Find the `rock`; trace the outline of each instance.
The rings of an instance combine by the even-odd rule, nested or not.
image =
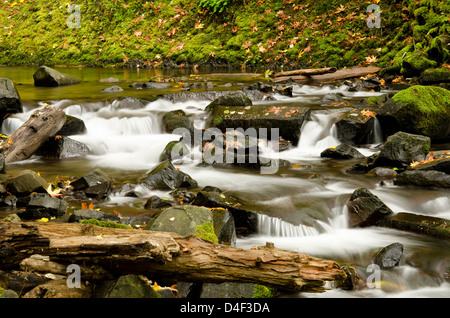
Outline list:
[[[375,264],[379,266],[382,269],[389,269],[399,265],[399,263],[403,254],[403,245],[399,243],[393,243],[381,249],[377,254],[375,258]]]
[[[101,211],[88,209],[82,209],[78,210],[75,210],[70,216],[68,220],[69,224],[70,223],[80,222],[84,220],[94,219],[100,221],[114,222],[118,223],[120,222],[120,218],[116,214],[106,213]]]
[[[171,161],[175,160],[180,159],[189,154],[190,152],[187,146],[183,143],[179,141],[170,141],[165,147],[163,151],[160,156],[159,160],[162,161],[167,160]]]
[[[398,167],[407,167],[414,161],[420,161],[425,159],[430,150],[431,142],[430,138],[425,136],[411,134],[403,132],[398,132],[393,135],[389,136],[385,142],[379,154],[375,158],[372,164],[373,167],[381,166]]]
[[[104,83],[109,83],[120,82],[120,80],[116,78],[112,77],[110,77],[108,78],[100,79],[99,82]]]
[[[8,289],[4,289],[0,287],[0,298],[19,298],[19,295],[13,290]]]
[[[66,74],[57,71],[49,67],[45,66],[41,66],[33,75],[34,81],[34,86],[49,87],[54,87],[59,86],[72,85],[77,84],[81,82],[81,80]]]
[[[252,102],[264,100],[266,96],[258,90],[243,90],[239,91],[215,91],[193,92],[195,93],[187,92],[179,93],[167,94],[160,96],[164,99],[174,102],[183,102],[195,100],[202,100],[213,101],[218,98],[226,95],[235,94],[238,92],[243,94],[249,98]]]
[[[30,170],[24,170],[18,175],[14,177],[10,177],[10,178],[6,180],[6,190],[12,194],[21,197],[27,196],[34,192],[43,193],[47,193],[47,182],[40,176],[36,173]]]
[[[144,276],[140,275],[129,274],[124,276],[119,277],[116,281],[110,281],[104,282],[96,293],[96,298],[162,298],[153,288],[150,281]]]
[[[325,95],[320,99],[321,106],[322,105],[327,105],[334,102],[339,102],[344,100],[343,96],[345,96],[341,93],[329,93]]]
[[[310,108],[299,106],[279,106],[255,105],[253,106],[216,106],[209,116],[208,125],[219,129],[224,133],[229,129],[236,129],[240,128],[246,131],[254,129],[258,138],[265,139],[273,139],[278,141],[279,137],[292,142],[296,146],[300,137],[301,128],[304,122],[308,120],[311,112]],[[277,136],[273,137],[271,133],[272,128],[277,130]],[[265,136],[261,136],[260,131],[265,132]]]
[[[342,265],[342,267],[347,275],[346,279],[342,281],[336,281],[336,283],[335,288],[339,288],[345,290],[353,290],[357,289],[359,284],[361,280],[356,269],[352,266]]]
[[[238,92],[234,93],[233,93],[226,95],[221,96],[216,99],[209,104],[205,109],[207,111],[212,111],[215,107],[220,106],[232,106],[230,107],[237,106],[252,106],[252,101],[247,96],[242,93]]]
[[[323,157],[335,159],[344,159],[361,158],[365,158],[365,156],[358,151],[358,150],[347,144],[343,143],[335,147],[328,148],[321,153],[321,157]]]
[[[88,131],[87,130],[85,124],[83,120],[76,117],[70,115],[66,115],[66,119],[65,122],[62,127],[55,135],[64,136],[68,136],[84,134]]]
[[[108,87],[101,90],[100,92],[107,93],[112,93],[121,92],[124,90],[120,87],[115,85],[114,86]]]
[[[6,163],[4,153],[0,153],[0,174],[5,174],[6,172]]]
[[[145,209],[162,209],[167,208],[172,206],[172,204],[170,202],[170,201],[162,199],[159,197],[155,195],[153,195],[147,200],[144,206]]]
[[[416,85],[397,93],[384,104],[377,115],[384,134],[388,136],[393,134],[399,131],[426,136],[430,137],[433,142],[438,141],[444,141],[450,139],[450,121],[447,119],[450,118],[450,91],[440,87]]]
[[[437,68],[432,68],[425,70],[422,74],[419,79],[419,83],[422,85],[430,85],[442,83],[450,83],[450,69],[444,67],[441,67]]]
[[[132,83],[129,87],[141,89],[165,89],[173,87],[171,83],[158,82],[139,82],[135,83]]]
[[[162,120],[164,129],[168,133],[172,133],[175,129],[180,128],[184,128],[190,131],[193,131],[193,124],[190,119],[189,116],[187,116],[183,110],[177,110],[166,113],[163,117]]]
[[[140,109],[144,108],[148,101],[138,98],[126,96],[127,97],[122,97],[115,100],[111,103],[112,108],[117,109],[115,110],[122,109]]]
[[[428,55],[423,53],[417,50],[413,52],[407,52],[404,57],[402,62],[402,66],[400,70],[400,74],[404,75],[405,77],[409,77],[420,76],[422,72],[423,72],[427,69],[431,68],[435,68],[438,62],[428,59]]]
[[[428,170],[414,170],[412,171],[408,170],[399,174],[394,180],[394,185],[407,185],[421,187],[430,187],[443,188],[450,189],[450,175],[440,171]]]
[[[369,176],[382,177],[386,177],[393,178],[397,176],[397,172],[391,168],[377,167],[367,172],[367,174],[365,175]]]
[[[58,218],[65,214],[67,206],[67,203],[63,199],[55,197],[51,197],[50,195],[43,193],[37,193],[31,195],[25,210],[17,215],[22,219],[35,219],[48,218],[49,220],[53,217]]]
[[[82,158],[89,154],[90,150],[88,146],[80,142],[64,136],[65,137],[52,137],[47,140],[35,153],[35,155],[42,156],[45,158],[58,159]]]
[[[270,85],[266,84],[262,82],[258,82],[252,84],[247,87],[243,88],[246,90],[256,90],[260,91],[264,93],[269,93],[274,91],[273,87]]]
[[[362,188],[354,191],[347,203],[348,212],[349,220],[349,225],[351,228],[358,227],[365,227],[375,225],[383,219],[393,214],[393,211],[382,202],[378,197],[374,195],[368,190],[364,188]]]
[[[371,143],[370,136],[373,130],[375,122],[375,118],[370,116],[365,116],[359,111],[350,111],[343,116],[340,120],[336,122],[337,139],[343,143],[347,143],[351,145],[356,145]]]
[[[256,233],[258,229],[258,212],[253,210],[247,203],[231,195],[218,192],[214,192],[200,191],[191,203],[192,205],[203,206],[211,208],[223,208],[229,211],[233,215],[237,235],[246,235]]]
[[[83,191],[87,197],[92,198],[102,198],[108,195],[110,191],[112,186],[108,176],[104,172],[99,169],[95,169],[86,175],[85,175],[80,178],[73,181],[70,184],[75,191]]]
[[[416,170],[420,170],[427,171],[431,170],[443,172],[450,175],[450,156],[447,155],[447,157],[442,159],[435,158],[439,160],[435,160],[419,164],[413,168],[409,168],[407,169]]]
[[[187,174],[181,171],[176,169],[167,159],[156,166],[149,172],[145,178],[140,184],[144,186],[149,189],[169,190],[173,190],[179,188],[189,188],[198,187],[197,182],[193,179]]]
[[[195,234],[197,231],[197,226],[201,226],[208,222],[213,223],[211,211],[207,208],[203,207],[187,205],[181,205],[168,208],[164,210],[155,217],[147,227],[145,227],[145,230],[170,232],[174,232],[184,236],[190,234]]]
[[[3,120],[7,114],[19,113],[23,113],[23,108],[21,100],[18,92],[13,82],[9,79],[0,77],[0,119]]]
[[[211,210],[213,219],[214,231],[217,237],[220,244],[225,244],[233,246],[237,245],[236,244],[236,235],[235,224],[234,219],[232,215],[228,210],[221,208],[212,208]]]
[[[80,288],[69,288],[66,279],[60,279],[58,280],[52,280],[36,287],[24,295],[23,298],[60,298],[64,299],[75,298],[91,298],[93,293],[92,286],[81,282]]]
[[[402,212],[395,214],[380,221],[378,225],[384,227],[386,227],[404,231],[408,231],[441,239],[450,240],[450,227],[449,220],[441,218],[424,215]]]
[[[1,219],[0,220],[2,222],[21,222],[21,220],[19,216],[17,214],[13,213],[14,214],[10,214],[5,217]]]
[[[201,289],[200,298],[232,298],[236,299],[241,298],[246,298],[248,299],[255,298],[256,293],[255,292],[258,285],[251,283],[242,283],[226,282],[218,284],[210,283],[203,283]]]

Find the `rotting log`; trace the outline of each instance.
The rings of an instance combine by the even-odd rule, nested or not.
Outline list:
[[[5,141],[0,146],[0,151],[4,152],[6,164],[30,158],[39,147],[52,136],[61,129],[65,121],[65,114],[62,110],[49,106],[45,106],[44,108],[36,110],[24,124]]]
[[[317,75],[336,72],[338,70],[334,67],[325,67],[327,68],[307,69],[301,69],[288,71],[280,72],[275,73],[274,76],[275,78],[280,77],[287,76],[302,75],[306,76]]]
[[[279,249],[269,243],[263,247],[257,247],[247,250],[226,245],[216,244],[203,240],[194,235],[182,236],[175,233],[125,229],[105,228],[89,225],[81,225],[77,223],[41,222],[0,222],[0,267],[4,270],[17,268],[22,261],[35,254],[48,257],[50,261],[64,265],[79,264],[88,267],[94,266],[114,275],[134,274],[149,274],[181,281],[218,283],[225,282],[249,282],[269,286],[288,291],[322,291],[325,281],[343,281],[346,277],[345,271],[336,261],[322,259],[291,251]],[[57,266],[46,266],[46,271],[54,267],[60,274],[61,268]],[[24,262],[30,266],[31,262]]]

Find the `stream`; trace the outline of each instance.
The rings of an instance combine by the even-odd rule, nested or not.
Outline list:
[[[259,216],[259,232],[253,236],[237,238],[236,246],[245,249],[271,242],[277,247],[349,264],[355,267],[361,279],[365,280],[371,273],[366,269],[372,263],[378,250],[392,243],[398,242],[404,245],[404,254],[398,267],[381,271],[381,288],[368,288],[350,291],[330,287],[323,293],[303,293],[284,295],[292,297],[450,297],[450,283],[443,275],[449,265],[450,245],[448,241],[381,227],[348,228],[346,202],[355,189],[366,187],[395,212],[409,212],[450,219],[450,193],[446,190],[401,187],[393,185],[391,180],[363,175],[347,174],[346,170],[360,160],[331,160],[319,157],[325,148],[339,145],[334,124],[345,108],[321,106],[320,99],[328,93],[341,93],[345,100],[355,105],[365,97],[381,95],[388,92],[349,92],[346,87],[293,85],[293,98],[275,94],[275,101],[257,101],[252,104],[280,105],[285,104],[313,107],[311,119],[303,125],[298,145],[279,153],[266,149],[268,157],[288,160],[292,165],[280,169],[274,174],[262,174],[256,170],[246,170],[238,167],[220,168],[200,166],[195,159],[176,166],[196,180],[200,187],[213,186],[235,193],[247,200],[266,207],[266,214]],[[47,104],[63,109],[67,114],[81,118],[86,124],[87,134],[70,137],[88,145],[92,152],[84,159],[46,160],[36,156],[7,166],[7,174],[14,175],[25,169],[36,171],[49,182],[58,177],[80,176],[100,167],[119,183],[135,182],[159,162],[159,156],[169,141],[178,140],[179,136],[165,133],[162,128],[162,116],[168,111],[181,109],[195,118],[197,124],[203,125],[206,117],[205,109],[210,100],[191,100],[184,102],[173,102],[157,97],[162,94],[181,92],[179,87],[155,90],[130,88],[130,83],[146,81],[155,75],[190,76],[182,70],[164,72],[159,70],[66,68],[56,69],[82,79],[81,84],[66,87],[48,88],[34,87],[32,75],[36,69],[24,67],[0,67],[0,77],[7,77],[15,82],[24,106],[24,112],[7,118],[2,125],[2,134],[10,135],[26,121],[34,110]],[[154,195],[170,197],[170,193],[137,188],[140,198],[127,197],[115,192],[109,200],[97,205],[105,212],[119,211],[124,217],[144,213],[143,205],[149,196]],[[215,85],[214,90],[238,90],[256,81],[252,76],[212,76],[197,74],[199,80],[206,78]],[[141,109],[118,109],[113,101],[121,96],[131,96],[149,100]],[[374,153],[383,141],[379,131],[372,136],[373,143],[357,149],[367,157]],[[100,93],[102,89],[113,85],[121,86],[125,91],[117,93]],[[100,83],[99,78],[118,77],[119,83]],[[4,208],[0,212],[0,218],[14,211]],[[432,145],[446,149],[446,145]]]

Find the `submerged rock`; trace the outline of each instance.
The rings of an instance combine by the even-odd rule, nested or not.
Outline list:
[[[356,227],[365,227],[375,225],[383,219],[393,214],[393,211],[381,201],[378,197],[373,194],[368,190],[364,188],[362,188],[354,191],[349,200],[347,204],[349,219],[349,225],[351,228]]]
[[[68,85],[72,85],[77,84],[81,82],[81,80],[67,74],[62,73],[57,71],[56,70],[46,66],[42,66],[33,74],[34,82],[34,86],[50,87],[63,86]]]
[[[119,86],[113,85],[115,86],[108,87],[101,90],[100,92],[106,93],[110,93],[121,92],[124,90]]]
[[[358,151],[358,150],[347,144],[343,143],[335,147],[328,148],[321,153],[321,157],[324,157],[336,159],[344,159],[361,158],[365,158],[365,156]]]
[[[183,110],[179,109],[181,110],[177,110],[166,113],[162,118],[163,127],[167,133],[172,133],[175,129],[180,128],[184,128],[190,131],[190,132],[193,131],[193,124],[190,119]]]
[[[450,136],[450,91],[440,87],[416,85],[401,91],[396,94],[385,103],[377,115],[384,134],[388,136],[400,131],[427,136],[433,141],[449,140]]]
[[[189,188],[198,187],[197,182],[193,179],[187,174],[181,171],[176,169],[167,159],[156,166],[149,172],[145,178],[140,184],[150,189],[169,190],[173,190],[179,188]]]
[[[450,175],[440,171],[428,170],[408,170],[399,174],[394,180],[394,185],[407,185],[421,187],[430,187],[443,188],[450,189]]]
[[[389,269],[399,265],[399,263],[403,254],[403,245],[399,243],[393,243],[381,249],[377,254],[375,258],[375,264],[379,266],[380,266],[381,269]]]

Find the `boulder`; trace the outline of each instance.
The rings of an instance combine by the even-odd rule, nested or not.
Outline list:
[[[427,162],[421,163],[416,166],[412,168],[408,168],[408,169],[415,170],[420,170],[427,171],[431,170],[443,172],[450,175],[450,156],[446,155],[446,157],[441,159],[442,158],[438,158],[434,158],[438,160],[434,160]]]
[[[43,193],[47,193],[47,182],[40,176],[36,173],[30,170],[25,170],[16,176],[8,178],[6,181],[6,190],[15,196],[22,197],[30,195],[32,192]]]
[[[0,78],[0,117],[2,121],[7,114],[18,113],[24,112],[23,111],[22,103],[18,92],[14,84],[10,79],[4,78]]]
[[[44,193],[35,193],[30,196],[28,203],[25,210],[17,215],[22,219],[37,219],[46,218],[50,219],[53,217],[58,218],[65,214],[67,206],[67,204],[62,198],[52,197],[48,194]]]
[[[429,59],[426,53],[423,53],[418,50],[413,51],[415,52],[407,52],[403,58],[402,65],[400,70],[400,74],[404,75],[405,77],[409,77],[420,76],[422,72],[423,72],[427,69],[434,68],[437,66],[437,62]]]
[[[382,269],[389,269],[399,265],[399,263],[403,254],[403,245],[399,243],[393,243],[379,250],[375,258],[375,264],[379,266]]]
[[[147,199],[147,200],[144,206],[145,209],[162,209],[167,208],[172,206],[171,202],[167,200],[162,199],[156,195],[154,195]]]
[[[148,102],[145,100],[139,98],[126,96],[127,97],[122,97],[114,100],[111,105],[112,107],[113,108],[117,110],[122,109],[141,109],[145,107],[145,106]]]
[[[80,288],[69,288],[66,279],[59,279],[57,280],[52,280],[36,287],[24,295],[23,298],[51,298],[58,299],[87,298],[91,298],[93,294],[93,285],[88,285],[82,282]]]
[[[168,133],[172,133],[175,129],[180,128],[185,128],[190,131],[193,131],[193,124],[190,119],[189,116],[187,116],[183,110],[176,110],[167,113],[163,116],[162,120],[163,126],[166,132]]]
[[[337,121],[335,125],[336,127],[337,139],[343,143],[347,143],[351,145],[358,145],[362,144],[371,143],[370,136],[373,130],[375,122],[375,118],[371,116],[365,116],[362,112],[353,110],[345,114],[342,118]]]
[[[230,107],[237,106],[252,106],[252,102],[249,97],[240,92],[234,92],[236,93],[231,93],[226,95],[220,96],[211,102],[205,109],[207,111],[212,111],[215,107],[220,106],[232,106]]]
[[[211,210],[213,219],[214,231],[218,239],[218,243],[223,244],[234,246],[236,245],[236,235],[235,224],[233,216],[228,210],[221,208],[212,208]]]
[[[433,68],[425,70],[422,74],[419,79],[419,83],[422,85],[430,85],[442,83],[450,83],[450,69],[444,67],[441,67],[437,68]]]
[[[101,90],[100,92],[107,93],[112,93],[121,92],[124,90],[119,86],[113,85],[115,86],[108,87]]]
[[[168,190],[173,190],[179,188],[194,188],[198,186],[196,181],[187,174],[181,171],[176,169],[167,159],[156,166],[147,174],[145,178],[140,184],[145,187],[149,189]]]
[[[381,166],[400,167],[407,167],[414,161],[420,161],[425,159],[430,150],[431,142],[430,138],[425,136],[411,134],[403,132],[398,132],[393,135],[389,136],[385,142],[379,154],[375,158],[372,164],[373,167]]]
[[[450,189],[450,175],[440,171],[430,170],[408,170],[401,173],[394,179],[394,185],[407,185],[419,187],[428,187],[443,188]]]
[[[107,78],[103,78],[99,80],[99,82],[104,83],[112,83],[119,82],[121,81],[117,78],[111,77]]]
[[[67,74],[62,73],[52,68],[46,66],[42,66],[33,74],[34,82],[34,86],[47,87],[53,87],[78,84],[81,80]]]
[[[85,134],[87,131],[84,121],[81,119],[70,115],[66,115],[65,120],[65,122],[62,127],[55,135],[64,136],[69,136],[74,135]]]
[[[64,136],[63,137],[59,136],[60,137],[52,137],[47,140],[35,153],[35,155],[42,156],[46,158],[57,159],[80,158],[85,157],[90,151],[89,147],[84,144],[80,142]]]
[[[362,188],[354,191],[347,203],[348,212],[349,220],[349,225],[351,228],[358,227],[365,227],[375,225],[383,219],[393,214],[393,211],[381,201],[378,197],[373,194],[368,190],[364,188]]]
[[[328,148],[321,153],[321,157],[323,157],[335,159],[344,159],[361,158],[365,158],[365,156],[358,151],[358,150],[347,144],[343,143],[335,147]]]
[[[218,284],[210,283],[203,283],[201,289],[199,298],[235,298],[233,299],[245,298],[249,299],[253,298],[257,298],[258,292],[257,294],[258,287],[264,287],[251,283],[242,283],[227,282]]]
[[[5,157],[3,153],[0,153],[0,174],[5,174],[6,172],[6,164]]]
[[[141,89],[165,89],[173,87],[171,83],[158,82],[135,82],[137,83],[132,83],[129,87]]]
[[[252,102],[264,100],[266,96],[258,90],[243,90],[239,91],[214,91],[192,92],[187,92],[167,94],[161,96],[161,98],[174,102],[185,102],[195,100],[200,100],[213,101],[218,98],[225,95],[234,94],[238,92],[243,94],[249,98]]]
[[[384,104],[377,115],[384,134],[388,136],[393,134],[399,131],[426,136],[430,137],[432,141],[444,141],[450,138],[450,101],[450,91],[440,87],[415,85],[397,93]]]
[[[167,160],[171,161],[175,160],[180,159],[189,154],[190,152],[188,148],[185,144],[180,141],[170,141],[165,147],[160,156],[159,160],[162,161]]]
[[[117,280],[113,281],[106,281],[101,284],[96,292],[95,297],[98,298],[162,298],[153,288],[150,281],[144,276],[132,274],[128,275],[120,276]]]
[[[424,215],[409,213],[405,212],[401,212],[394,215],[386,218],[380,221],[378,225],[399,230],[413,232],[419,234],[446,240],[450,240],[450,227],[449,220],[441,218]]]
[[[74,191],[81,191],[85,193],[87,197],[92,198],[103,198],[109,194],[112,186],[108,176],[104,172],[99,169],[94,169],[94,170],[85,175],[80,178],[73,181],[69,184],[73,187]]]
[[[70,216],[67,221],[70,223],[80,222],[84,220],[94,219],[99,221],[114,222],[119,223],[120,221],[120,217],[115,214],[102,212],[102,211],[87,209],[78,209],[80,210],[75,210]]]
[[[184,236],[190,234],[195,234],[197,231],[197,226],[201,226],[208,222],[213,223],[211,211],[205,207],[186,205],[181,205],[168,208],[164,210],[155,217],[145,229],[153,231],[157,231],[174,232]]]

